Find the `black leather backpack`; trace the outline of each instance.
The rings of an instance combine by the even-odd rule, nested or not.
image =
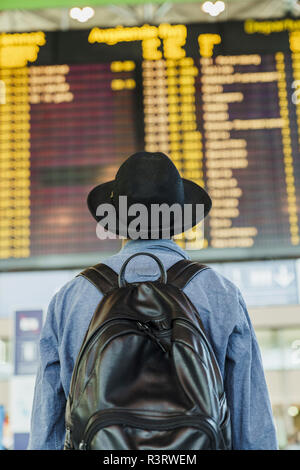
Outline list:
[[[208,267],[197,262],[182,260],[176,263],[166,272],[160,260],[152,254],[140,251],[127,259],[118,275],[106,265],[101,264],[88,268],[80,274],[94,284],[104,295],[93,316],[74,367],[66,410],[66,435],[64,449],[103,450],[222,450],[231,449],[231,435],[230,418],[220,372],[214,353],[206,337],[198,312],[182,290],[195,275]],[[127,283],[124,276],[127,263],[136,255],[149,255],[157,261],[161,274],[160,278],[154,281]]]

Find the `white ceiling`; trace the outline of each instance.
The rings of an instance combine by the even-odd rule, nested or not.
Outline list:
[[[164,22],[185,24],[199,22],[210,22],[234,20],[277,18],[284,17],[289,13],[294,16],[300,16],[300,0],[297,7],[297,0],[224,0],[226,4],[226,10],[217,17],[212,17],[202,11],[200,2],[185,2],[177,3],[163,2],[159,4],[150,4],[131,6],[123,6],[111,5],[99,7],[94,7],[95,16],[83,24],[70,18],[68,9],[20,10],[12,10],[0,12],[0,31],[5,32],[42,30],[46,31],[76,29],[88,29],[95,26],[104,27],[122,25],[132,26],[147,23],[156,24]]]

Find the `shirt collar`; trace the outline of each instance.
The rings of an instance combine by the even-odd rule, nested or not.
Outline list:
[[[147,240],[136,239],[138,240],[130,240],[121,248],[120,253],[128,254],[132,254],[140,251],[147,250],[160,250],[174,252],[180,255],[185,259],[190,259],[187,253],[181,248],[171,239]]]

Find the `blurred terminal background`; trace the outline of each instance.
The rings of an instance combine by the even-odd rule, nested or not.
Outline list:
[[[25,449],[27,444],[40,332],[50,299],[55,292],[85,267],[99,262],[120,248],[120,240],[98,240],[96,228],[86,206],[86,195],[93,185],[113,178],[120,163],[131,154],[142,149],[167,152],[183,176],[205,186],[213,200],[213,209],[205,222],[178,242],[192,257],[210,265],[238,285],[246,301],[260,346],[281,450],[300,447],[300,121],[300,3],[296,0],[155,1],[148,3],[136,0],[113,1],[91,0],[86,4],[80,0],[1,0],[0,5],[0,447],[8,449]]]

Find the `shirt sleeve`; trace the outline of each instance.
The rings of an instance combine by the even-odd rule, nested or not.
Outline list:
[[[35,385],[33,404],[31,416],[31,426],[28,450],[58,450],[62,449],[61,444],[64,440],[65,428],[64,416],[66,403],[66,398],[63,389],[60,377],[60,363],[58,351],[58,342],[57,325],[55,316],[56,294],[50,302],[45,322],[41,333],[39,345],[39,362]]]
[[[233,449],[238,450],[278,450],[278,445],[270,401],[263,369],[261,356],[255,333],[242,295],[240,293],[239,302],[238,322],[229,338],[226,357],[225,370],[225,378],[224,382],[227,399],[231,415],[231,425],[232,431]]]

